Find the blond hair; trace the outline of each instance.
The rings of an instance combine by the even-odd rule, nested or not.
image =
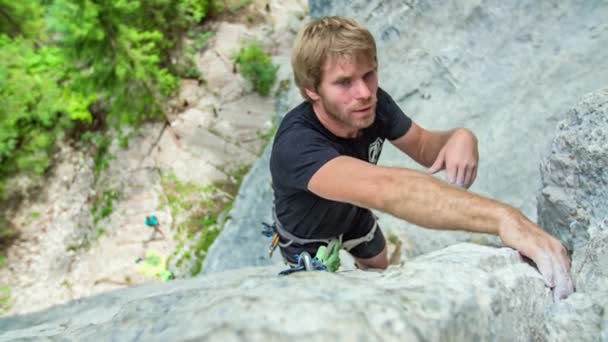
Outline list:
[[[328,60],[335,60],[335,58],[352,57],[358,58],[362,56],[376,61],[376,46],[374,38],[368,30],[353,20],[345,17],[332,16],[318,19],[307,24],[298,32],[293,47],[291,60],[295,81],[304,99],[310,100],[306,93],[305,88],[312,89],[316,91],[321,82],[323,67]]]

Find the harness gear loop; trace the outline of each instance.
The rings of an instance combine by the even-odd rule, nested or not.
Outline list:
[[[295,242],[297,245],[304,245],[314,243],[322,243],[313,259],[313,264],[317,263],[323,266],[322,269],[334,272],[338,270],[340,266],[339,250],[343,248],[348,251],[363,243],[372,241],[378,228],[376,219],[372,228],[366,235],[359,238],[343,241],[344,233],[334,238],[324,239],[306,239],[298,237],[285,230],[278,219],[275,209],[273,213],[274,224],[270,225],[263,222],[263,234],[268,237],[272,237],[272,241],[268,251],[269,257],[272,257],[273,253],[277,246],[284,248],[289,246]],[[307,263],[302,264],[302,259],[307,260],[311,257],[307,251],[295,256],[298,263],[294,264],[285,260],[286,263],[290,265],[290,269],[281,272],[280,275],[285,275],[300,271],[308,270],[312,267],[306,267]],[[279,242],[281,237],[288,241],[284,243]],[[313,268],[318,270],[320,268],[315,266]]]

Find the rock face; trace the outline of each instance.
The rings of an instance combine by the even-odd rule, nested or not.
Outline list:
[[[427,340],[526,340],[535,334],[545,306],[552,300],[538,273],[530,266],[521,262],[517,253],[509,249],[499,249],[469,244],[462,244],[421,257],[403,267],[393,268],[385,272],[366,272],[358,271],[337,273],[313,272],[286,277],[277,276],[278,267],[250,268],[237,272],[225,272],[169,284],[158,284],[108,293],[36,314],[0,320],[0,341],[15,339],[41,338],[144,340],[247,340],[260,341],[288,339],[296,341],[330,339],[343,341],[368,340],[422,341]]]
[[[279,266],[244,268],[237,271],[217,272],[191,279],[155,284],[120,290],[80,300],[33,314],[0,319],[0,341],[43,339],[96,340],[167,340],[176,341],[202,339],[215,341],[234,340],[260,341],[289,339],[299,341],[330,338],[334,340],[431,341],[448,340],[455,341],[486,340],[509,341],[595,341],[608,339],[608,322],[604,313],[608,304],[608,273],[604,267],[608,259],[608,220],[590,216],[589,222],[599,222],[590,228],[586,245],[574,250],[572,271],[579,291],[560,303],[552,303],[550,291],[535,268],[523,261],[517,252],[507,248],[497,248],[466,243],[459,244],[423,255],[382,272],[349,271],[336,273],[318,272],[300,273],[285,277],[278,276]],[[595,112],[591,110],[581,116],[582,123]],[[254,169],[247,181],[253,187]],[[603,91],[591,97],[602,97]],[[601,170],[590,168],[592,174]],[[260,208],[256,203],[251,209]]]
[[[606,195],[605,155],[594,141],[605,141],[607,91],[603,90],[587,97],[569,112],[564,121],[549,129],[541,128],[545,123],[535,121],[534,131],[540,128],[548,140],[557,125],[558,133],[541,168],[543,185],[538,204],[560,209],[538,208],[539,217],[557,235],[569,241],[573,250],[572,272],[578,292],[560,303],[552,303],[550,293],[537,271],[512,250],[465,243],[439,249],[442,244],[453,244],[455,239],[446,238],[432,245],[418,242],[423,235],[408,235],[410,259],[383,272],[354,271],[333,273],[311,272],[282,277],[276,275],[282,266],[243,268],[247,265],[260,265],[271,262],[261,257],[266,242],[259,233],[259,222],[269,218],[267,159],[260,159],[246,179],[231,216],[232,221],[210,252],[205,264],[209,274],[197,278],[143,286],[111,292],[33,314],[0,319],[0,341],[42,339],[99,340],[245,340],[249,341],[330,339],[335,340],[496,341],[608,341],[608,320],[605,314],[608,303],[608,272],[605,268],[608,256],[608,206]],[[561,3],[549,8],[535,2],[517,2],[500,5],[484,1],[483,8],[475,2],[464,7],[438,8],[434,2],[387,2],[366,4],[356,1],[348,10],[360,10],[371,20],[379,16],[378,25],[392,23],[402,16],[415,21],[440,21],[447,10],[471,19],[459,24],[467,26],[507,11],[506,6],[515,6],[519,13],[538,19],[535,30],[547,24],[539,19],[553,18],[576,26],[577,21],[568,15],[581,15],[580,22],[588,25],[598,12],[606,13],[606,2],[587,2],[566,10]],[[588,74],[573,73],[571,83],[581,82],[578,77],[592,79],[606,74],[606,67]],[[556,94],[549,87],[546,94],[531,85],[528,94],[543,93],[549,103]],[[592,39],[606,39],[606,25],[598,23],[589,32],[604,32]],[[342,2],[311,2],[313,13],[323,6],[339,6]],[[542,119],[562,117],[566,110],[553,109],[563,114],[543,113]],[[494,99],[505,101],[508,95],[497,94]],[[504,128],[491,126],[488,130],[500,133]],[[569,224],[574,219],[587,224],[578,226]],[[498,161],[516,151],[496,156]],[[438,10],[436,18],[428,14],[430,10]],[[223,272],[211,272],[231,268],[243,269]],[[516,29],[520,23],[514,20],[510,26]],[[431,32],[445,28],[429,26]],[[393,29],[382,39],[391,39]],[[577,57],[583,60],[590,57],[586,54]],[[509,50],[507,39],[502,46]],[[534,158],[526,155],[527,164]],[[541,63],[533,58],[530,64]],[[498,119],[492,113],[489,120]]]
[[[308,2],[311,16],[342,15],[353,17],[368,27],[376,39],[379,53],[379,82],[393,97],[405,112],[425,128],[441,130],[462,126],[473,129],[479,140],[480,164],[477,180],[470,190],[492,197],[517,207],[534,220],[536,216],[536,199],[540,176],[538,166],[559,120],[579,101],[581,96],[606,86],[608,73],[608,28],[608,4],[604,1],[566,2],[510,1],[450,1],[428,0],[411,1],[313,0]],[[495,237],[458,232],[447,232],[427,230],[378,212],[385,235],[394,235],[401,240],[401,255],[407,259],[463,241],[497,244]],[[264,259],[267,241],[262,235],[250,235],[270,213],[256,209],[238,216],[250,216],[255,224],[253,228],[249,222],[230,228],[231,236],[252,236],[256,239],[250,241],[223,239],[213,249],[223,258],[215,262],[210,254],[205,262],[220,266],[206,271],[222,270],[245,266],[243,261],[224,257],[238,248],[238,255],[249,256],[250,265],[269,264],[271,260]],[[421,169],[389,144],[385,144],[379,164]],[[292,90],[285,102],[291,107],[302,101],[299,94]],[[266,188],[257,190],[265,193],[269,191],[270,183]]]
[[[24,314],[81,297],[152,281],[161,281],[150,272],[144,272],[140,260],[150,252],[167,258],[169,267],[176,277],[189,277],[200,270],[207,243],[201,243],[202,232],[183,228],[192,223],[191,218],[201,214],[206,197],[228,199],[231,195],[223,191],[220,197],[208,185],[215,182],[232,185],[245,169],[257,160],[267,141],[266,135],[271,128],[275,110],[273,96],[263,97],[254,93],[251,84],[241,76],[232,58],[247,41],[256,40],[274,57],[285,59],[290,50],[286,48],[305,14],[306,0],[257,0],[237,5],[242,8],[230,15],[234,22],[213,21],[198,29],[215,33],[204,42],[203,36],[185,37],[183,59],[199,67],[200,79],[181,79],[179,90],[167,103],[167,122],[147,123],[133,130],[123,128],[122,132],[111,132],[114,136],[105,156],[93,160],[93,156],[67,145],[62,147],[54,157],[55,165],[39,184],[29,184],[24,177],[9,182],[11,192],[24,193],[35,185],[41,190],[31,191],[35,196],[25,196],[22,206],[8,211],[8,218],[20,234],[16,243],[1,252],[8,260],[0,266],[0,315]],[[153,213],[158,217],[163,235],[154,234],[144,223],[145,214]],[[252,196],[241,194],[239,198],[258,198],[258,190],[251,190]],[[100,168],[107,163],[109,168]]]
[[[542,190],[538,198],[539,204],[538,218],[540,223],[554,235],[559,237],[571,248],[582,247],[589,239],[598,222],[590,221],[595,218],[601,220],[608,216],[608,170],[608,150],[606,146],[608,139],[608,88],[587,97],[578,105],[568,112],[566,119],[560,122],[549,153],[543,160],[541,166]]]
[[[608,220],[606,219],[597,225],[591,225],[592,230],[587,245],[574,251],[572,272],[578,293],[559,303],[551,310],[545,311],[544,336],[547,341],[565,341],[569,340],[586,341],[608,341],[608,317],[604,314],[608,308],[608,273],[605,266],[608,261]],[[574,237],[579,233],[586,233],[580,230],[574,233]]]
[[[270,174],[268,168],[269,154],[266,150],[262,157],[256,161],[251,170],[245,178],[243,184],[235,201],[234,209],[230,212],[230,218],[226,223],[221,234],[217,238],[208,253],[203,264],[203,274],[242,267],[267,265],[271,264],[265,251],[270,241],[261,234],[262,222],[271,222],[272,192],[270,186]],[[240,228],[247,227],[247,229]]]
[[[563,341],[573,339],[584,341],[608,340],[608,319],[605,314],[608,307],[608,272],[605,266],[608,262],[608,174],[605,169],[608,164],[608,152],[605,145],[608,140],[608,88],[587,96],[576,106],[568,112],[566,118],[558,123],[555,136],[549,150],[540,167],[543,186],[538,195],[538,205],[539,220],[548,230],[567,244],[573,251],[573,275],[578,293],[556,306],[555,310],[546,312],[545,325],[546,339]]]

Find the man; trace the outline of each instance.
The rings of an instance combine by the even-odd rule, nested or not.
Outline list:
[[[535,262],[549,287],[554,288],[554,298],[566,298],[573,290],[570,274],[570,260],[564,247],[555,239],[511,206],[466,191],[476,178],[478,161],[477,140],[469,130],[461,128],[445,132],[425,130],[407,117],[389,95],[378,86],[376,50],[375,42],[369,31],[350,19],[338,17],[326,17],[309,23],[297,35],[292,54],[292,65],[296,83],[306,101],[289,112],[282,121],[275,137],[270,163],[275,199],[275,218],[280,238],[281,254],[291,263],[295,263],[298,255],[305,250],[313,256],[320,247],[338,239],[354,258],[359,267],[385,269],[388,265],[385,239],[370,209],[379,210],[421,226],[437,229],[456,229],[476,232],[497,234],[506,246],[512,247]],[[403,168],[375,166],[385,138],[421,165],[429,168],[427,173]],[[445,169],[450,185],[429,175]]]

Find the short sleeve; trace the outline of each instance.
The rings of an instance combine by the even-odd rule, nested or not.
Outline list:
[[[389,94],[382,89],[378,87],[377,96],[377,112],[380,116],[383,122],[383,128],[385,137],[390,140],[394,140],[399,138],[406,134],[412,124],[412,120],[407,116],[395,102]]]
[[[330,160],[340,155],[337,149],[331,145],[329,141],[319,133],[311,129],[309,130],[299,130],[283,135],[279,141],[275,141],[270,163],[273,180],[273,182],[280,182],[283,187],[301,190],[308,191],[308,183],[314,174],[326,163]]]

